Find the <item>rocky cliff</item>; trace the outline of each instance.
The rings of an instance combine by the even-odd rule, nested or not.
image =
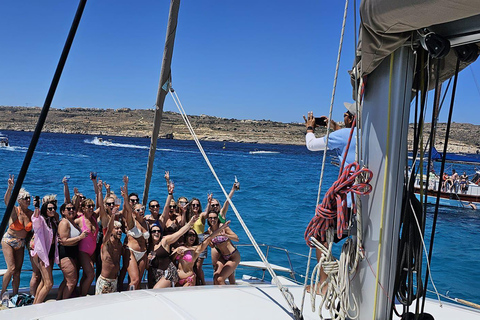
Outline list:
[[[155,110],[107,109],[67,108],[63,109],[51,109],[48,116],[43,131],[50,132],[90,134],[100,136],[104,135],[121,136],[150,137]],[[301,123],[284,123],[265,120],[241,120],[221,118],[204,115],[188,117],[198,137],[202,140],[206,140],[300,145],[304,144],[305,126]],[[41,109],[37,107],[20,107],[0,106],[0,130],[33,131]],[[453,123],[449,140],[449,152],[460,152],[473,153],[480,152],[480,125]],[[179,113],[164,112],[159,137],[173,134],[173,138],[187,140],[192,138]],[[443,142],[447,124],[438,124],[436,146],[439,151],[443,150]],[[411,146],[413,138],[413,126],[410,126],[409,135],[409,145]],[[325,133],[325,128],[317,129],[317,136]],[[426,135],[429,131],[429,125],[426,125]]]

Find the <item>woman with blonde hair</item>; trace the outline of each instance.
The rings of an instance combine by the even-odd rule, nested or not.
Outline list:
[[[28,234],[32,229],[32,224],[31,219],[33,211],[28,208],[30,204],[31,200],[30,194],[22,187],[17,198],[18,206],[14,208],[10,214],[9,222],[9,226],[1,241],[2,249],[5,261],[7,265],[7,271],[3,276],[2,287],[0,297],[6,291],[11,279],[12,281],[12,291],[13,295],[17,294],[18,292],[20,281],[20,273],[22,268],[24,257],[25,240]],[[4,199],[6,205],[8,204],[14,184],[14,176],[9,174],[8,187]]]

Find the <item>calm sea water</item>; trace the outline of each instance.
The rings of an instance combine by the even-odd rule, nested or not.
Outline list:
[[[303,238],[304,231],[314,212],[322,157],[322,152],[309,152],[304,146],[295,146],[231,143],[216,142],[201,142],[228,193],[236,175],[241,184],[241,189],[235,193],[233,201],[257,242],[285,248],[293,252],[308,255],[308,249]],[[72,191],[75,186],[88,197],[95,195],[89,176],[90,171],[97,171],[99,178],[109,183],[118,195],[124,174],[130,177],[129,191],[142,195],[150,140],[145,138],[102,137],[113,141],[107,146],[98,144],[94,136],[43,133],[25,180],[24,185],[32,195],[58,194],[60,204],[63,198],[62,178],[66,175],[70,176],[69,184]],[[480,275],[477,270],[480,256],[480,213],[476,211],[460,208],[444,208],[440,212],[436,231],[432,271],[439,293],[480,303]],[[158,199],[163,206],[167,194],[163,174],[167,169],[175,183],[175,196],[198,197],[205,205],[207,193],[211,192],[223,202],[225,198],[193,141],[159,140],[149,198]],[[31,133],[3,131],[9,138],[12,147],[0,149],[0,191],[2,197],[7,187],[8,174],[18,174],[31,138]],[[240,244],[250,242],[230,208],[227,217],[232,220],[231,228],[240,236]],[[338,168],[328,165],[323,189],[327,189],[337,176]],[[295,272],[305,274],[306,259],[298,256],[291,256]],[[241,248],[242,260],[258,260],[254,251],[249,248]],[[284,255],[277,255],[271,262],[288,267]],[[28,287],[30,272],[22,272],[21,287]],[[456,166],[458,172],[472,173],[472,168]],[[62,276],[58,270],[55,274],[55,284],[60,284]],[[254,150],[270,151],[275,153],[263,154],[249,154]],[[5,206],[2,200],[0,204],[0,217],[4,216]],[[5,262],[0,254],[0,268],[5,268]],[[30,261],[25,258],[24,269],[30,268]],[[430,228],[432,216],[428,214]],[[245,273],[261,276],[249,271]]]

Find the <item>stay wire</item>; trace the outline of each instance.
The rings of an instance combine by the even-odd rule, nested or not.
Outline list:
[[[321,173],[320,174],[318,190],[316,204],[317,207],[320,202],[321,192],[324,173],[325,169],[326,157],[328,146],[330,130],[329,130],[332,119],[333,107],[335,97],[338,73],[343,45],[344,36],[347,16],[348,10],[348,6],[349,0],[346,0],[345,3],[343,19],[338,51],[333,86],[327,126],[327,131],[325,141],[325,148],[323,153]],[[307,263],[307,269],[305,275],[305,280],[301,304],[301,312],[303,315],[303,310],[308,280],[310,263],[310,257]],[[313,256],[312,255],[312,249],[310,246],[309,253],[309,257]]]
[[[0,240],[2,239],[12,211],[23,183],[42,131],[44,125],[52,102],[58,85],[71,48],[77,30],[80,23],[83,12],[86,5],[87,0],[80,0],[69,32],[66,40],[49,89],[32,137],[29,147],[27,151],[21,168],[16,180],[14,188],[10,196],[0,227]]]
[[[236,207],[223,186],[207,156],[192,126],[176,92],[170,87],[169,91],[181,115],[199,150],[225,196],[246,234],[272,277],[272,281],[277,287],[292,310],[295,319],[303,319],[302,313],[294,303],[293,295],[289,292],[288,288],[283,286],[268,261],[259,247],[256,241],[246,225]]]

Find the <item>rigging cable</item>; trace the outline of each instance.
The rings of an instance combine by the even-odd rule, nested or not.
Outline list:
[[[458,78],[458,74],[460,65],[460,58],[457,58],[457,61],[455,71],[449,112],[444,144],[440,174],[440,177],[442,177],[444,172],[446,157],[451,124],[452,119],[454,102]],[[437,221],[440,198],[441,188],[438,188],[434,215],[432,225],[430,244],[429,251],[427,259],[428,262],[432,262],[431,261],[433,250],[433,246]],[[430,268],[428,263],[425,278],[425,282],[424,286],[425,290],[423,294],[423,299],[421,308],[422,314],[424,309],[426,296],[426,291],[428,283],[428,279],[430,275]]]
[[[172,88],[170,83],[169,92],[173,99],[184,121],[196,144],[199,150],[212,173],[221,189],[249,239],[272,277],[272,282],[275,283],[292,310],[295,319],[303,319],[302,313],[295,304],[293,296],[286,287],[283,286],[263,253],[259,247],[256,241],[246,225],[231,199],[223,186],[207,156],[192,126],[176,92]]]
[[[0,227],[0,240],[1,240],[7,226],[11,213],[13,209],[27,172],[46,119],[59,82],[70,50],[78,27],[87,1],[85,0],[80,0],[76,13],[69,32],[49,89],[34,132],[28,149],[25,156],[23,164],[17,177],[15,185],[7,205]]]

